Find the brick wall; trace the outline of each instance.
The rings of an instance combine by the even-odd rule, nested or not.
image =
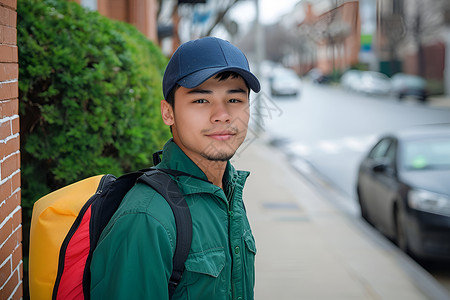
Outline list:
[[[158,44],[157,29],[157,16],[158,4],[156,0],[97,0],[97,9],[99,13],[109,18],[132,24],[148,38]],[[83,0],[69,0],[81,4]]]
[[[16,10],[17,0],[0,0],[0,299],[19,299],[23,297],[23,285],[22,280],[23,276],[21,211],[20,202],[20,168],[19,135],[18,96],[18,66],[17,35],[16,29],[17,17]]]

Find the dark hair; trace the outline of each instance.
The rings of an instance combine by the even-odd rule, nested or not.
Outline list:
[[[216,74],[214,78],[218,79],[220,81],[225,80],[231,77],[232,78],[236,78],[240,77],[242,78],[238,73],[231,71],[225,71],[220,73]],[[169,93],[166,100],[174,109],[175,94],[176,90],[181,86],[177,84],[176,84]],[[244,81],[249,92],[250,94],[250,88],[247,82],[244,79]]]
[[[232,79],[241,77],[242,78],[238,73],[231,71],[223,71],[225,72],[218,73],[214,78],[218,79],[220,81],[225,80],[231,77]],[[247,82],[247,81],[244,80],[245,83],[247,88],[249,91],[250,93],[250,88]]]
[[[181,86],[177,84],[171,89],[171,90],[168,95],[166,100],[172,107],[173,108],[174,108],[175,94],[176,90]]]

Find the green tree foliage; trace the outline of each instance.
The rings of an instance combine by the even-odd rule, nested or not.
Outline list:
[[[22,201],[25,223],[35,201],[43,195],[60,187],[89,176],[105,173],[121,174],[132,170],[150,166],[152,153],[161,148],[170,133],[161,120],[158,103],[162,98],[161,79],[167,60],[156,46],[130,25],[108,19],[95,12],[89,11],[77,4],[66,0],[18,0],[18,37],[20,76],[19,80],[21,131],[21,145]]]

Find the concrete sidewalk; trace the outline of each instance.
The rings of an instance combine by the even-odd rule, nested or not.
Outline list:
[[[441,95],[437,96],[433,96],[429,97],[427,104],[432,107],[433,107],[441,109],[450,109],[450,96],[448,95]]]
[[[346,212],[333,203],[332,196],[326,196],[305,178],[291,167],[285,156],[276,149],[270,147],[262,138],[251,144],[234,159],[234,164],[237,168],[251,171],[244,193],[244,198],[257,245],[255,300],[338,299],[450,299],[449,295],[436,281],[405,255],[357,217]]]

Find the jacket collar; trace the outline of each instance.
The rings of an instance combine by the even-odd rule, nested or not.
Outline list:
[[[224,191],[219,187],[209,182],[207,177],[204,173],[176,144],[171,138],[163,147],[163,154],[161,163],[156,166],[159,168],[165,168],[180,171],[194,176],[196,177],[182,176],[177,176],[175,179],[182,184],[178,185],[184,194],[202,193],[206,192],[215,194],[221,197],[225,196]],[[223,185],[228,194],[229,186],[237,186],[242,189],[249,172],[243,171],[236,171],[228,160],[223,179]]]

